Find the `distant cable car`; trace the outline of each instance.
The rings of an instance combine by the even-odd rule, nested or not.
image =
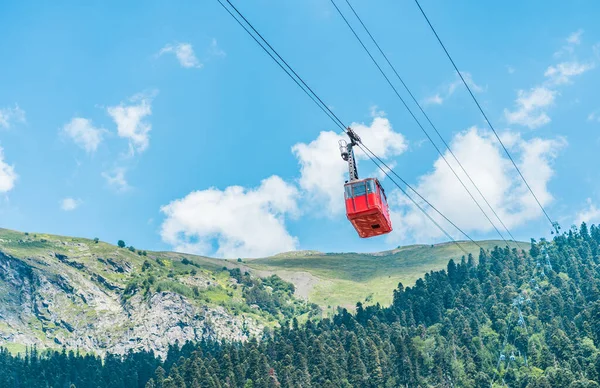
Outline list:
[[[342,159],[348,162],[349,168],[349,179],[344,186],[346,211],[347,217],[354,227],[361,238],[366,238],[386,234],[392,232],[392,225],[385,193],[380,183],[377,178],[358,179],[356,162],[354,158],[353,147],[360,142],[360,139],[352,129],[348,128],[347,132],[351,140],[350,144],[342,139],[339,143]]]

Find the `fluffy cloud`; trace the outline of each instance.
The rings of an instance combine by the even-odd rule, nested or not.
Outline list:
[[[108,185],[120,192],[126,191],[130,189],[130,187],[126,179],[125,175],[126,171],[124,168],[119,167],[110,172],[103,172],[102,175],[105,179]]]
[[[129,140],[130,152],[132,155],[135,151],[142,152],[149,146],[149,133],[151,130],[151,124],[144,120],[147,116],[151,115],[151,102],[154,94],[139,94],[131,98],[128,104],[121,104],[117,106],[109,107],[107,111],[117,125],[118,136]]]
[[[290,185],[276,175],[261,181],[259,188],[249,189],[238,186],[231,186],[222,191],[215,188],[193,192],[181,199],[176,200],[161,208],[166,217],[162,225],[161,234],[162,239],[179,251],[200,254],[213,254],[213,243],[219,245],[215,255],[222,257],[263,257],[280,252],[293,250],[298,247],[298,240],[287,232],[284,221],[286,215],[294,215],[298,213],[297,203],[298,191],[294,186]]]
[[[557,64],[558,65],[548,67],[544,75],[550,79],[550,82],[556,85],[567,84],[571,83],[571,77],[582,74],[587,71],[593,68],[595,66],[592,64],[583,64],[575,61],[573,62],[565,62]]]
[[[587,198],[587,207],[576,214],[574,223],[579,226],[583,222],[596,224],[600,224],[600,209],[592,202],[591,198]]]
[[[312,202],[323,204],[329,216],[338,214],[344,210],[343,195],[343,187],[347,171],[347,164],[341,159],[338,144],[338,140],[347,140],[347,135],[329,131],[325,131],[320,133],[317,139],[307,144],[299,143],[292,147],[292,151],[299,161],[301,175],[299,181],[300,186],[308,195]],[[403,135],[394,131],[388,119],[384,117],[374,117],[370,126],[353,122],[351,126],[361,138],[364,144],[368,146],[373,152],[383,159],[403,153],[407,148],[407,144]],[[364,160],[368,157],[357,148],[355,153],[357,160]],[[359,177],[361,170],[359,164]]]
[[[435,94],[424,99],[424,104],[429,105],[440,105],[449,98],[456,92],[459,87],[462,87],[463,83],[458,74],[457,74],[454,81],[439,88],[441,91]],[[484,91],[483,87],[475,83],[472,76],[469,72],[461,72],[462,76],[469,87],[473,92],[480,93]]]
[[[222,191],[213,188],[194,192],[161,208],[166,217],[162,225],[161,235],[163,240],[178,250],[192,253],[213,254],[223,257],[260,257],[297,248],[297,239],[289,234],[285,227],[285,217],[298,214],[298,200],[302,194],[327,209],[328,215],[343,212],[343,187],[348,165],[341,159],[338,147],[338,140],[347,140],[347,136],[333,132],[321,132],[317,138],[308,144],[300,143],[293,146],[292,151],[298,159],[301,170],[299,184],[302,191],[276,176],[264,180],[258,188],[250,189],[238,186],[229,187]],[[383,158],[398,155],[407,149],[406,141],[401,134],[394,132],[383,112],[372,109],[373,119],[372,124],[352,123],[352,127],[372,151]],[[357,149],[357,159],[366,159],[365,155]],[[213,244],[219,248],[213,250]]]
[[[71,138],[79,147],[83,148],[86,152],[90,153],[94,152],[102,141],[102,136],[105,129],[95,128],[90,120],[76,117],[64,126],[62,130],[64,134]]]
[[[0,109],[0,128],[4,128],[9,129],[14,122],[25,122],[25,112],[17,105],[13,108],[9,107]]]
[[[455,136],[452,142],[452,149],[488,201],[509,229],[541,216],[541,211],[501,148],[494,136],[487,132],[472,128]],[[421,177],[415,187],[418,192],[450,219],[467,232],[476,231],[486,232],[491,231],[492,227],[456,179],[454,175],[442,159],[438,158],[434,163],[433,171]],[[536,138],[524,141],[518,134],[512,133],[504,136],[521,171],[543,205],[548,205],[553,199],[547,186],[553,174],[552,163],[558,152],[566,143],[563,139],[546,139]],[[395,192],[390,195],[390,201],[395,229],[390,238],[398,242],[406,242],[407,236],[417,242],[442,237],[441,232],[415,207],[401,193]],[[477,191],[450,155],[444,155],[472,193]],[[433,211],[429,210],[431,216],[448,230],[454,233],[453,228]],[[488,209],[488,213],[493,220],[491,213]]]
[[[76,199],[69,197],[65,198],[60,201],[60,208],[64,211],[72,211],[79,207],[81,203],[80,199]]]
[[[293,146],[292,150],[299,161],[300,165],[301,176],[299,180],[300,187],[309,193],[311,201],[315,200],[324,204],[331,214],[339,213],[343,208],[344,204],[340,200],[343,191],[344,179],[344,175],[347,170],[347,164],[342,161],[337,145],[339,141],[346,138],[346,135],[341,135],[331,131],[322,131],[315,140],[308,144],[303,143],[299,143]]]
[[[517,98],[515,102],[517,107],[513,111],[506,109],[504,112],[506,120],[511,124],[518,124],[533,129],[538,128],[549,123],[551,120],[547,112],[548,108],[553,104],[557,95],[559,94],[558,87],[564,85],[572,83],[572,78],[594,68],[594,63],[583,63],[573,60],[549,66],[543,75],[547,78],[541,85],[534,87],[528,91],[519,90]],[[566,53],[572,54],[576,45],[580,44],[581,39],[582,29],[570,35],[566,40],[567,44],[554,56],[561,56]]]
[[[575,47],[581,44],[581,38],[584,31],[580,29],[572,33],[565,39],[565,43],[558,51],[554,53],[554,57],[558,58],[564,55],[573,54]]]
[[[517,124],[526,126],[532,129],[545,125],[551,121],[545,109],[554,103],[557,92],[545,87],[537,87],[528,91],[518,90],[518,96],[516,100],[517,109],[514,111],[505,110],[505,115],[508,122],[512,124]]]
[[[204,66],[199,61],[195,55],[192,45],[188,43],[179,43],[175,44],[169,44],[164,47],[159,51],[158,56],[168,53],[174,54],[178,60],[181,66],[187,68],[201,68]],[[219,49],[216,45],[216,41],[214,39],[215,49]]]
[[[7,164],[4,160],[3,150],[0,146],[0,193],[5,193],[13,189],[18,176],[15,172],[14,166]]]

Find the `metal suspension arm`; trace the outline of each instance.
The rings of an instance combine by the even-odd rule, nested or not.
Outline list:
[[[357,171],[357,166],[353,150],[353,147],[360,141],[360,137],[350,128],[348,128],[347,133],[351,140],[349,144],[344,140],[339,140],[339,145],[342,159],[348,163],[349,173],[349,181],[351,182],[359,179]]]

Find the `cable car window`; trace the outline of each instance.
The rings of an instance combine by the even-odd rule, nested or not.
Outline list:
[[[377,193],[374,180],[369,180],[365,183],[367,183],[367,187],[368,193]]]
[[[387,198],[387,197],[383,188],[379,183],[378,181],[378,186],[381,192],[382,196],[384,200],[384,202]]]
[[[352,190],[351,186],[345,186],[345,198],[347,199],[352,198]]]
[[[354,197],[361,196],[366,194],[366,187],[365,182],[359,182],[361,183],[354,184],[353,187],[353,195]]]

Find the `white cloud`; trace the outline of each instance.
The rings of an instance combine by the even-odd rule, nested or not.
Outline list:
[[[449,98],[457,91],[459,87],[463,87],[463,82],[457,73],[454,81],[439,88],[442,92],[438,92],[431,96],[424,98],[424,104],[429,105],[440,105]],[[484,92],[485,88],[475,83],[472,76],[469,72],[461,72],[462,75],[465,81],[471,90],[476,93]]]
[[[5,193],[13,189],[18,176],[15,172],[14,166],[7,164],[4,160],[4,155],[3,150],[0,146],[0,193]]]
[[[513,67],[509,65],[508,64],[507,69],[508,73],[510,74],[514,74],[516,71],[517,70]]]
[[[544,87],[535,87],[529,91],[519,90],[516,101],[517,109],[514,111],[504,110],[505,116],[507,120],[510,124],[517,124],[526,126],[532,129],[545,125],[551,121],[545,109],[554,103],[555,98],[558,92]]]
[[[298,143],[292,147],[292,151],[299,161],[301,175],[299,181],[300,187],[306,192],[313,202],[325,207],[328,215],[338,214],[344,210],[343,195],[343,187],[347,174],[347,163],[341,159],[338,144],[338,140],[348,140],[346,134],[340,134],[330,131],[322,131],[316,139],[308,144]],[[373,152],[383,159],[403,153],[407,148],[407,143],[403,135],[394,131],[388,119],[383,117],[375,117],[369,127],[364,124],[351,123],[351,126],[361,138],[363,143]],[[366,156],[360,149],[354,149],[357,160],[366,160]],[[359,177],[364,170],[359,163]],[[383,112],[377,112],[380,116]]]
[[[62,128],[63,133],[70,137],[79,147],[83,148],[86,152],[90,153],[94,152],[102,141],[103,133],[105,130],[101,128],[95,128],[90,120],[83,118],[76,117],[74,118]]]
[[[351,128],[361,137],[363,143],[372,151],[380,157],[384,159],[393,156],[401,155],[408,147],[405,137],[400,133],[394,131],[388,119],[384,117],[375,117],[369,126],[363,123],[358,123],[354,122],[350,124]],[[362,152],[358,151],[358,159],[368,159]]]
[[[347,164],[341,159],[338,147],[338,141],[347,139],[345,135],[341,135],[331,131],[322,131],[315,140],[308,144],[302,143],[298,143],[292,147],[292,151],[299,161],[301,176],[299,180],[300,187],[308,193],[311,200],[316,201],[320,204],[323,203],[331,214],[335,214],[341,212],[344,207],[344,203],[340,199],[343,194],[344,175],[347,171]]]
[[[437,93],[435,95],[428,97],[425,100],[425,104],[430,105],[440,105],[442,104],[444,100],[440,95],[441,94]]]
[[[543,75],[548,79],[540,85],[534,87],[528,91],[519,90],[516,102],[517,108],[513,111],[505,109],[504,113],[508,123],[522,125],[532,129],[537,128],[549,123],[551,120],[547,112],[547,108],[553,104],[556,97],[559,93],[558,86],[572,83],[572,78],[594,68],[594,62],[583,63],[573,60],[550,65]],[[580,44],[583,31],[580,30],[570,35],[566,40],[567,44],[554,56],[561,56],[566,53],[572,54],[576,45]]]
[[[461,72],[462,76],[469,87],[475,92],[479,93],[484,92],[485,88],[475,83],[472,76],[469,72]],[[457,88],[463,85],[463,82],[457,74],[457,79],[452,83],[450,85],[448,90],[450,95],[451,95],[455,92]]]
[[[17,105],[15,105],[14,108],[9,107],[0,109],[0,128],[4,128],[9,129],[14,122],[25,122],[25,112]]]
[[[600,209],[592,202],[591,198],[587,198],[587,207],[578,212],[575,218],[575,224],[579,226],[582,222],[586,222],[588,224],[600,224]]]
[[[581,38],[583,34],[583,30],[579,28],[579,30],[572,33],[565,39],[566,44],[561,47],[561,49],[554,53],[554,57],[558,58],[566,54],[573,54],[576,46],[580,45],[581,41]]]
[[[125,177],[126,170],[120,167],[115,169],[111,172],[103,172],[102,175],[105,179],[107,181],[108,185],[121,192],[126,191],[130,189],[130,187]]]
[[[285,227],[285,216],[298,214],[297,202],[298,192],[294,186],[290,185],[277,176],[272,176],[262,181],[258,188],[248,189],[238,186],[231,186],[222,191],[215,188],[193,192],[181,199],[175,200],[160,209],[167,216],[162,224],[161,233],[162,240],[171,245],[178,251],[208,255],[215,254],[221,257],[262,257],[285,251],[295,250],[298,246],[298,240],[289,234]],[[215,242],[219,246],[215,253],[212,247]]]
[[[389,161],[391,162],[386,162],[387,166],[387,167],[381,165],[381,169],[377,168],[375,171],[374,175],[381,181],[385,180],[389,174],[390,175],[391,175],[391,171],[394,170],[397,165],[396,161]]]
[[[373,105],[369,108],[370,114],[370,115],[372,118],[379,117],[385,117],[386,115],[385,111],[379,109],[379,107],[375,105]]]
[[[68,197],[63,199],[60,202],[60,206],[62,210],[67,211],[72,211],[79,207],[80,203],[81,205],[81,200]]]
[[[587,118],[588,121],[599,121],[600,123],[600,115],[595,111],[591,113],[590,113]]]
[[[199,61],[195,55],[192,45],[188,43],[177,43],[175,44],[168,44],[159,51],[158,56],[168,53],[173,53],[177,58],[181,66],[187,68],[201,68],[204,66]],[[214,40],[215,46],[216,44],[216,40]]]
[[[452,142],[452,148],[455,154],[478,187],[508,228],[517,226],[541,216],[540,210],[493,135],[473,127],[455,136]],[[415,188],[425,198],[466,232],[489,232],[493,229],[443,160],[439,157],[435,162],[432,171],[420,178]],[[520,169],[540,201],[546,207],[553,199],[547,186],[553,174],[552,163],[565,141],[561,139],[554,140],[537,138],[525,141],[517,133],[507,136],[514,142],[510,150]],[[423,241],[441,238],[442,234],[429,220],[400,193],[396,191],[390,195],[394,231],[390,238],[396,242]],[[472,193],[478,193],[451,156],[447,152],[445,157]],[[448,223],[430,209],[429,214],[456,237],[461,238]],[[487,210],[488,215],[494,220],[492,212]]]
[[[221,57],[225,57],[226,55],[225,51],[221,49],[218,45],[217,40],[213,38],[209,47],[209,54],[212,56]]]
[[[579,45],[581,42],[581,37],[583,33],[583,30],[581,29],[577,30],[579,31],[574,32],[571,34],[569,36],[566,40],[567,42],[568,43],[572,45]]]
[[[118,135],[129,140],[130,152],[132,155],[135,151],[142,152],[149,146],[149,134],[152,125],[143,119],[151,114],[151,102],[156,92],[149,94],[140,94],[136,95],[130,99],[130,105],[122,104],[107,108],[108,113],[113,119],[117,125]]]
[[[592,64],[583,64],[575,61],[573,62],[566,62],[560,63],[554,66],[549,66],[544,75],[550,79],[550,82],[556,85],[567,84],[571,83],[571,77],[581,74],[593,68],[595,66]]]

